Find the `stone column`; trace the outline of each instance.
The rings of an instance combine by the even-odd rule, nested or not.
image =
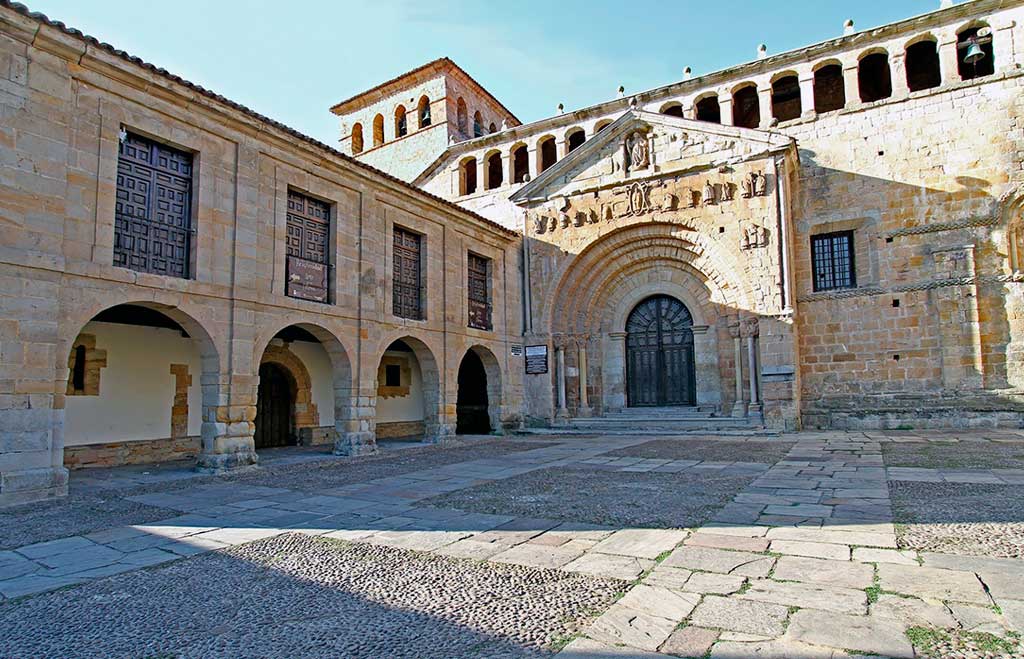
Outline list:
[[[859,86],[859,63],[855,61],[843,63],[844,90],[845,96],[845,108],[855,107],[861,104]]]
[[[905,56],[902,52],[893,54],[890,60],[890,73],[892,89],[892,94],[891,98],[896,99],[906,98],[910,93],[906,75],[906,65]]]
[[[941,85],[950,85],[960,81],[958,66],[958,56],[957,41],[955,33],[944,38],[937,46],[938,50],[940,63],[941,81]]]
[[[566,376],[564,350],[564,346],[556,346],[556,352],[557,404],[556,419],[568,419],[569,416],[566,401]]]
[[[758,86],[757,92],[759,100],[760,120],[759,128],[766,129],[771,127],[773,119],[772,104],[772,89],[769,84],[767,87]]]
[[[244,382],[241,375],[233,387],[229,384],[232,377],[205,373],[201,377],[203,395],[202,452],[197,456],[196,471],[208,473],[217,473],[258,464],[253,438],[256,407],[256,383]],[[218,405],[209,403],[216,400],[231,403]],[[230,391],[232,387],[236,393],[232,401]]]
[[[589,403],[589,399],[587,389],[588,376],[587,345],[588,337],[583,336],[578,341],[578,359],[579,381],[579,405],[578,416],[583,417],[590,417],[592,414],[592,409]]]
[[[485,156],[477,159],[476,166],[477,171],[476,190],[477,193],[487,189],[486,184],[487,182],[485,177],[487,169]]]
[[[613,332],[608,335],[608,339],[604,353],[603,382],[604,408],[605,413],[622,410],[626,405],[625,376],[626,366],[625,341],[627,336],[627,332]]]
[[[722,125],[730,126],[734,125],[733,116],[733,99],[731,93],[725,90],[723,90],[719,95],[719,101],[721,120]]]
[[[800,75],[799,79],[799,83],[801,99],[801,117],[808,118],[816,115],[814,97],[814,79],[813,72],[808,71]]]
[[[744,399],[743,375],[742,364],[742,347],[741,328],[739,320],[730,324],[729,328],[730,334],[733,338],[734,350],[735,371],[734,375],[735,383],[735,399],[731,414],[733,417],[744,418],[747,413],[747,409]]]
[[[751,415],[760,414],[762,410],[759,394],[758,379],[758,365],[756,339],[758,335],[758,322],[756,318],[748,318],[743,320],[743,332],[746,336],[747,341],[748,361],[748,371],[750,402],[748,410]]]

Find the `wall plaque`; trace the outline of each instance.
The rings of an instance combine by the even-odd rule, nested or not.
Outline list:
[[[510,352],[511,356],[516,357],[522,357],[524,354],[524,348],[522,344],[510,344]]]
[[[525,346],[525,365],[527,374],[543,374],[548,372],[548,349],[547,345],[534,345],[530,346]]]
[[[298,298],[320,302],[327,302],[327,265],[295,257],[289,256],[286,263],[287,295]]]

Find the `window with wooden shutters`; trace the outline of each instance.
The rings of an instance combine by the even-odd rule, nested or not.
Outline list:
[[[289,189],[288,195],[286,253],[286,292],[288,296],[324,303],[328,301],[328,287],[330,216],[329,204]]]
[[[412,319],[422,319],[421,288],[421,236],[397,227],[394,230],[393,267],[393,312],[396,316]]]
[[[489,298],[489,259],[470,253],[468,257],[468,323],[470,327],[487,330],[492,329],[491,316],[491,308]]]
[[[813,291],[823,291],[856,287],[854,259],[853,231],[843,231],[811,236]]]
[[[120,143],[116,184],[115,223],[113,265],[140,271],[182,278],[190,277],[189,259],[192,233],[191,194],[193,167],[193,155],[130,133],[124,133]]]

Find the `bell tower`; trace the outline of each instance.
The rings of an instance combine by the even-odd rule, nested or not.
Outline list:
[[[339,150],[406,181],[411,181],[439,156],[450,144],[480,137],[521,123],[504,105],[460,67],[448,58],[441,58],[412,70],[333,106],[330,111],[340,118]]]

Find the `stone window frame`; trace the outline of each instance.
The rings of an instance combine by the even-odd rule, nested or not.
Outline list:
[[[876,286],[879,279],[878,274],[877,251],[874,244],[876,238],[869,229],[878,222],[875,218],[861,217],[821,223],[811,226],[806,233],[807,257],[809,265],[807,269],[808,285],[807,289],[814,295],[826,295],[837,291],[862,289]],[[815,292],[811,244],[814,236],[851,230],[853,237],[855,287]]]
[[[468,320],[468,285],[469,253],[488,260],[488,278],[487,287],[488,301],[491,311],[491,325],[489,329],[476,328],[466,323],[465,328],[468,332],[479,335],[487,335],[500,330],[502,319],[501,313],[505,300],[501,297],[502,289],[495,286],[495,281],[504,281],[505,251],[499,246],[467,238],[462,247],[459,266],[464,277],[460,279],[462,289],[459,297],[463,307],[460,311],[461,317]]]
[[[377,397],[384,398],[405,397],[410,395],[412,376],[410,361],[407,357],[384,354],[378,366],[377,377]],[[401,384],[397,386],[386,386],[386,369],[389,365],[399,367]]]
[[[825,292],[834,290],[851,289],[857,288],[855,244],[855,233],[851,230],[815,234],[810,238],[811,246],[812,286],[815,292]],[[822,255],[818,252],[827,245],[828,255]],[[828,278],[822,271],[822,266],[827,266]],[[845,246],[838,242],[841,240],[845,241]],[[828,282],[818,281],[827,278]]]

